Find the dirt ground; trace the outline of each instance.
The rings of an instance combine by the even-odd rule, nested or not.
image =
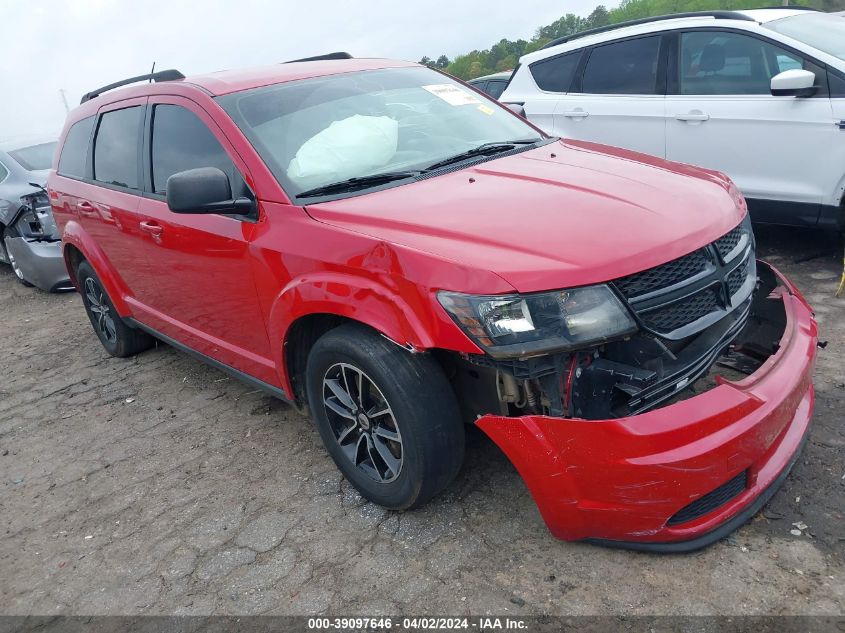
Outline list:
[[[0,591],[1,614],[457,614],[845,614],[845,361],[845,300],[832,297],[841,271],[842,244],[814,232],[761,228],[758,238],[762,256],[789,274],[815,306],[828,347],[819,354],[816,377],[817,407],[811,439],[790,477],[763,512],[733,536],[692,555],[648,555],[557,541],[549,535],[520,477],[500,451],[481,432],[471,431],[463,471],[447,492],[419,511],[396,515],[363,501],[331,464],[311,423],[283,404],[164,345],[127,361],[108,357],[93,334],[77,294],[49,295],[17,284],[6,267],[0,268]],[[799,537],[790,533],[798,521],[807,525]]]

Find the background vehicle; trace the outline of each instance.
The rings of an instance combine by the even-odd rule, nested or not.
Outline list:
[[[551,134],[608,144],[722,171],[733,179],[747,198],[754,221],[834,228],[841,225],[845,166],[845,18],[803,9],[784,8],[671,15],[597,29],[554,41],[541,50],[524,56],[501,101],[522,105],[526,117]]]
[[[347,479],[369,500],[397,510],[419,506],[446,487],[461,467],[465,423],[475,424],[493,438],[519,468],[554,535],[570,539],[592,538],[669,551],[702,547],[748,519],[785,478],[809,429],[816,328],[810,308],[784,276],[757,259],[744,199],[724,175],[621,150],[548,137],[503,106],[439,72],[412,64],[333,55],[315,60],[188,78],[167,70],[90,92],[70,115],[49,187],[52,206],[64,231],[65,256],[96,334],[110,355],[138,354],[158,337],[275,395],[309,407],[327,450]],[[149,79],[157,81],[111,92],[111,88]],[[692,384],[701,390],[694,398],[682,399]]]
[[[49,291],[73,289],[62,256],[60,236],[54,220],[46,192],[42,187],[46,182],[56,145],[55,139],[34,144],[8,143],[0,146],[0,262],[10,265],[20,282]]]
[[[471,79],[468,83],[489,95],[494,99],[498,99],[504,90],[513,72],[514,71],[506,71]]]

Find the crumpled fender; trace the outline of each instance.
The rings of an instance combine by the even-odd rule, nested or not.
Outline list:
[[[295,278],[285,287],[274,302],[269,315],[268,331],[280,338],[271,342],[275,362],[281,371],[284,387],[290,393],[290,382],[285,360],[285,345],[292,325],[300,318],[315,314],[337,315],[368,325],[396,343],[412,351],[420,351],[434,347],[435,343],[432,333],[438,329],[431,324],[431,311],[428,306],[412,305],[404,298],[407,294],[398,293],[374,278],[366,278],[359,275],[333,271],[325,271],[316,275],[312,274]]]
[[[131,316],[132,312],[123,298],[129,294],[127,286],[111,264],[103,251],[85,230],[80,223],[74,220],[69,220],[65,226],[62,239],[64,259],[74,285],[79,289],[75,273],[72,267],[68,246],[72,246],[79,250],[94,269],[120,316],[125,317]]]

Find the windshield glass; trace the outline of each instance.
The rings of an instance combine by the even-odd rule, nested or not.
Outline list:
[[[25,169],[29,171],[44,170],[50,169],[57,142],[49,142],[16,149],[8,152],[16,162],[18,162]]]
[[[285,189],[292,196],[325,185],[376,174],[421,170],[440,161],[488,143],[542,139],[537,131],[508,111],[450,78],[426,68],[411,67],[357,72],[279,84],[224,96],[217,99],[251,142]]]
[[[774,20],[763,25],[772,30],[795,39],[810,46],[839,58],[845,61],[845,17],[821,13],[813,13]]]

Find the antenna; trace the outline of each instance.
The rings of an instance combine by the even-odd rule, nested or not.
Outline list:
[[[156,62],[154,61],[152,65],[152,67],[150,73],[151,76],[149,80],[149,83],[152,83],[153,80],[152,75],[154,75]]]
[[[66,112],[66,116],[69,112],[69,107],[66,96],[65,89],[61,88],[59,90],[63,103]]]

